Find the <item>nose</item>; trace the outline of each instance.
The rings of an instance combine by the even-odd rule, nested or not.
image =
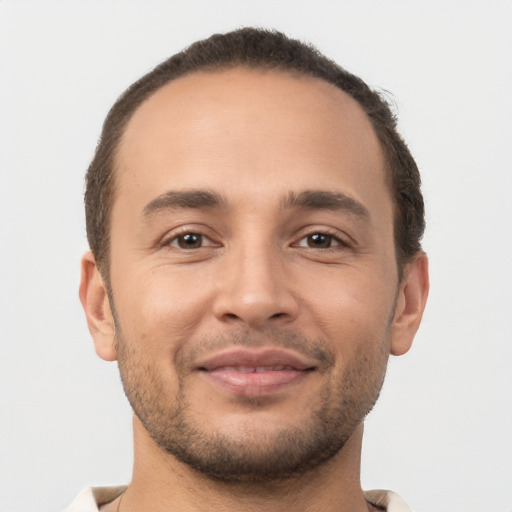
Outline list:
[[[224,261],[224,266],[221,272],[217,274],[217,292],[214,305],[214,315],[223,322],[239,323],[247,327],[258,328],[271,327],[292,322],[297,317],[299,309],[299,303],[292,290],[293,286],[282,257],[273,253],[268,247],[248,248],[236,251]]]

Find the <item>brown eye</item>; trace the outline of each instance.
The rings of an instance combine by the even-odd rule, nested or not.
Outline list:
[[[316,233],[306,236],[307,246],[311,248],[329,248],[333,245],[333,241],[334,241],[332,236],[320,233]]]
[[[203,235],[195,233],[186,233],[178,236],[173,239],[170,245],[176,246],[182,249],[195,249],[199,248],[203,246]]]

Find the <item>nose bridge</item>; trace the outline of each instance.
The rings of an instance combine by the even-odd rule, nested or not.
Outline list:
[[[225,266],[219,280],[219,291],[216,311],[217,315],[223,319],[235,319],[252,326],[260,326],[268,322],[291,320],[296,315],[297,305],[285,276],[283,255],[269,237],[262,239],[258,237],[253,237],[239,242],[234,245],[225,261]]]

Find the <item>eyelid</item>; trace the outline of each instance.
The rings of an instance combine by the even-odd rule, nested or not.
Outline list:
[[[334,249],[338,247],[352,247],[356,244],[349,235],[337,229],[321,226],[310,226],[303,229],[296,239],[297,241],[292,244],[293,246],[304,247],[310,249],[316,249],[325,251],[329,249]],[[309,247],[306,245],[299,245],[300,242],[315,234],[322,234],[330,237],[337,243],[331,247],[327,248],[319,248]]]
[[[200,247],[195,249],[214,247],[219,247],[223,244],[216,242],[212,235],[205,233],[211,231],[202,226],[187,225],[174,229],[165,235],[160,244],[161,247],[172,247],[179,250],[188,251],[194,250],[194,248],[186,249],[177,245],[177,240],[182,237],[188,234],[193,234],[202,237],[203,243]],[[205,245],[204,241],[208,241]]]
[[[184,232],[186,233],[176,235],[169,240],[166,245],[174,247],[181,250],[192,250],[207,247],[217,246],[210,238],[205,235],[201,233],[191,232]],[[183,237],[190,234],[201,238],[201,243],[200,247],[193,247],[187,248],[179,246],[179,241],[180,237]]]
[[[317,249],[324,250],[329,249],[340,246],[346,246],[343,242],[336,237],[327,233],[317,232],[319,233],[312,233],[303,237],[294,245],[300,247],[311,249]],[[316,234],[323,235],[330,238],[331,242],[330,246],[326,248],[320,247],[312,247],[307,244],[308,237],[315,235]]]

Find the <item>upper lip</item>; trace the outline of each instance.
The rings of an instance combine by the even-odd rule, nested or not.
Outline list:
[[[309,370],[314,369],[317,365],[309,358],[288,350],[273,348],[268,348],[253,350],[242,348],[235,348],[225,350],[212,356],[199,360],[195,366],[197,369],[210,371],[224,367],[265,367],[280,366],[291,367],[295,370]]]

